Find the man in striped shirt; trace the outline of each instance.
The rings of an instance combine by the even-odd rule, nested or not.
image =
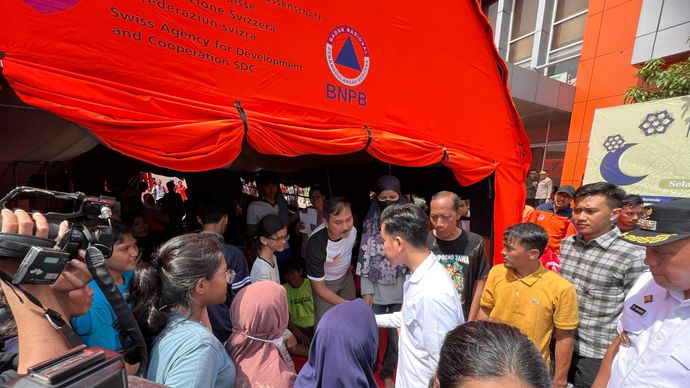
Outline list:
[[[576,387],[590,387],[596,376],[608,346],[617,335],[616,321],[622,310],[625,296],[641,273],[647,268],[644,264],[645,249],[621,240],[621,231],[611,223],[620,213],[623,199],[627,195],[620,187],[605,182],[599,182],[583,186],[575,192],[574,199],[573,219],[577,234],[564,239],[561,244],[561,275],[572,283],[577,289],[580,323],[575,335],[574,352],[568,380]]]

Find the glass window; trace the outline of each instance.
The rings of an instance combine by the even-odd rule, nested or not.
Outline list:
[[[588,8],[588,0],[559,0],[557,6],[555,16],[555,21],[557,22],[568,17],[587,10]]]
[[[547,130],[549,123],[550,112],[546,111],[540,111],[542,112],[529,113],[525,116],[521,117],[523,124],[531,144],[545,143],[547,139]]]
[[[551,76],[567,72],[567,73],[571,73],[572,77],[576,77],[580,59],[579,56],[572,59],[549,66],[546,73],[547,76]],[[571,79],[570,83],[572,84],[575,82]]]
[[[484,0],[481,6],[483,12],[486,16],[493,30],[495,31],[495,27],[496,19],[498,11],[498,2],[496,1]]]
[[[560,185],[560,181],[562,174],[563,164],[564,158],[565,160],[566,143],[562,143],[560,144],[549,144],[546,148],[546,154],[544,160],[544,168],[548,170],[548,175],[552,180],[555,185]]]
[[[570,123],[571,113],[565,112],[553,111],[550,118],[551,122],[549,128],[548,141],[551,142],[563,141],[567,141]]]
[[[531,168],[536,168],[534,169],[541,170],[542,168],[542,163],[544,155],[545,148],[543,147],[532,147],[531,149],[532,155],[532,159]]]
[[[514,63],[522,61],[531,58],[532,54],[534,35],[529,36],[514,42],[510,44],[508,62]]]
[[[515,39],[535,31],[536,27],[537,13],[539,0],[515,0],[514,6],[511,35],[511,39]]]
[[[587,15],[586,13],[553,26],[551,49],[553,50],[581,41],[583,36]]]

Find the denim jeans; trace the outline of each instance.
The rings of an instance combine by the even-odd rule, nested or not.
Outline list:
[[[384,355],[382,368],[380,374],[382,379],[390,378],[394,375],[397,364],[398,354],[398,336],[397,329],[393,328],[384,329],[387,333],[387,346]],[[401,310],[401,304],[382,305],[374,304],[373,303],[372,308],[375,314],[393,313]],[[377,351],[377,363],[380,361]]]

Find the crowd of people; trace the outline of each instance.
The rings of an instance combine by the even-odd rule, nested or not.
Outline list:
[[[646,211],[640,198],[606,182],[553,188],[545,172],[531,171],[526,184],[528,203],[523,221],[503,231],[502,263],[491,267],[484,237],[467,230],[468,203],[450,190],[432,195],[427,209],[409,201],[396,177],[386,174],[375,182],[366,216],[358,224],[352,204],[343,197],[331,196],[315,185],[309,195],[319,219],[309,235],[280,193],[278,176],[263,173],[257,180],[258,198],[247,207],[245,232],[253,244],[237,248],[226,240],[232,210],[218,199],[188,200],[195,205],[193,212],[144,199],[136,206],[128,202],[112,222],[114,249],[104,265],[130,306],[150,351],[146,379],[173,387],[376,387],[380,382],[386,387],[456,387],[491,386],[559,387],[682,386],[690,380],[690,199],[654,204]],[[81,261],[72,260],[53,286],[21,286],[68,321],[85,344],[118,351],[124,350],[115,312]],[[36,318],[37,307],[23,301],[15,286],[3,276],[2,288],[7,308],[0,322],[13,321],[16,330],[2,334],[5,344],[2,360],[6,379],[70,348],[47,320]],[[2,232],[47,236],[47,222],[42,215],[3,209]],[[18,260],[0,260],[0,272],[16,272]]]

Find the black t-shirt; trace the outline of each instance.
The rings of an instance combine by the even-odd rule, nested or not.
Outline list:
[[[463,309],[464,317],[467,319],[470,309],[472,300],[474,296],[475,284],[478,279],[482,279],[487,277],[490,270],[490,266],[485,255],[483,239],[478,235],[469,231],[463,230],[462,234],[456,239],[451,241],[438,240],[431,231],[428,236],[427,245],[430,250],[437,256],[437,260],[445,267],[455,286],[459,296]]]

